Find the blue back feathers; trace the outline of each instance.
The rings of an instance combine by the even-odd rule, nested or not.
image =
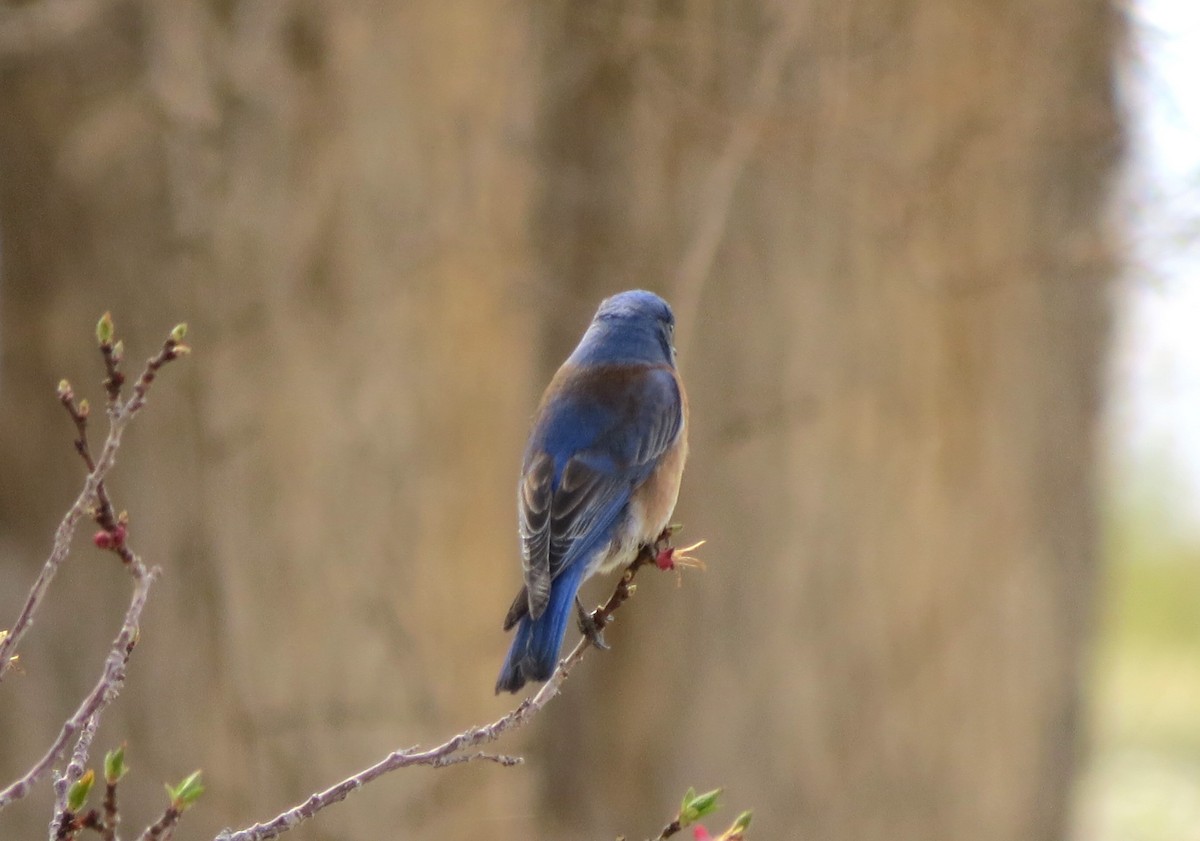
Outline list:
[[[676,442],[683,425],[682,396],[674,368],[674,317],[667,302],[651,292],[636,290],[618,294],[603,301],[579,344],[555,376],[542,399],[527,446],[517,495],[525,585],[506,617],[505,628],[520,623],[495,689],[514,692],[528,680],[544,680],[552,673],[578,587],[591,570],[593,558],[610,544],[627,517],[633,492],[653,473],[664,453]]]

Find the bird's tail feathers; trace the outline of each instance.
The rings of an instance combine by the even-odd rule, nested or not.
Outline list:
[[[527,613],[521,617],[515,636],[499,675],[495,688],[497,695],[502,691],[517,692],[529,681],[543,682],[549,678],[556,667],[568,620],[574,611],[575,598],[582,581],[584,565],[580,564],[566,570],[554,580],[546,610],[537,620],[533,620]]]

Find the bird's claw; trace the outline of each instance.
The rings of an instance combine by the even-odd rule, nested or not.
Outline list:
[[[604,640],[602,627],[590,613],[584,609],[582,605],[577,598],[576,603],[578,614],[578,626],[581,633],[596,648],[600,650],[609,650],[610,646]]]

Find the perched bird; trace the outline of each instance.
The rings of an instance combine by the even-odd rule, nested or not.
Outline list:
[[[518,508],[524,584],[505,617],[504,630],[519,625],[494,690],[516,692],[528,681],[544,681],[552,674],[580,586],[587,577],[631,562],[641,544],[653,542],[667,525],[675,506],[687,452],[687,398],[675,367],[674,316],[667,302],[649,291],[625,291],[603,301],[578,346],[558,370],[542,397],[525,452],[518,490]]]

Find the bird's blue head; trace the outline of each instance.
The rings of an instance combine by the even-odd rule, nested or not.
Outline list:
[[[584,336],[568,361],[576,365],[630,363],[674,364],[675,354],[673,339],[675,322],[673,312],[665,300],[652,292],[641,290],[632,290],[619,293],[602,302]]]

